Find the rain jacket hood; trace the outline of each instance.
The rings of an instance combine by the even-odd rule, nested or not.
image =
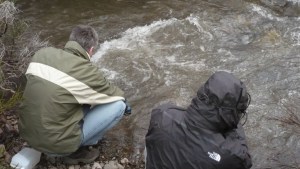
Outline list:
[[[186,116],[187,124],[194,128],[206,128],[213,131],[220,132],[225,132],[237,128],[241,116],[247,108],[248,104],[248,96],[247,92],[246,87],[243,82],[236,78],[231,74],[223,71],[219,71],[212,75],[203,86],[201,86],[197,93],[197,96],[193,98],[191,105],[188,107]]]

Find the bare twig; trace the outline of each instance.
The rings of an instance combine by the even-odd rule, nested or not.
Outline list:
[[[287,110],[287,114],[285,116],[281,117],[277,117],[269,118],[275,120],[276,120],[289,125],[295,125],[299,127],[300,127],[300,120],[298,116],[297,117],[296,113],[288,109]]]
[[[0,41],[0,60],[2,60],[3,56],[4,58],[6,47],[5,49],[5,45],[1,42],[3,41]]]
[[[21,51],[20,49],[20,55],[23,59],[23,57],[28,57],[28,56],[30,57],[38,50],[43,47],[49,46],[47,45],[49,44],[47,40],[42,41],[40,38],[40,33],[36,34],[31,38],[31,39],[22,49]]]
[[[298,101],[293,102],[292,100],[286,101],[284,101],[286,102],[280,101],[284,99],[282,99],[279,94],[273,93],[274,100],[276,100],[280,102],[282,106],[281,107],[285,110],[285,114],[281,116],[273,117],[267,119],[274,120],[281,122],[283,126],[285,124],[291,126],[296,126],[295,129],[300,133],[300,129],[299,132],[298,130],[300,126],[300,118],[298,114],[299,107],[300,106],[296,104],[297,102]]]
[[[275,162],[278,168],[289,169],[299,169],[300,165],[297,161],[289,161],[288,163],[281,160],[280,161],[280,156],[283,154],[291,154],[290,150],[283,150],[282,152],[275,155],[276,156],[271,159],[271,160]],[[297,159],[297,155],[296,157],[295,153],[292,152],[292,158]]]
[[[29,41],[28,41],[26,37],[26,39],[27,43],[23,43],[26,44],[22,46],[20,51],[19,52],[19,59],[17,60],[20,60],[18,67],[21,72],[25,72],[26,69],[29,62],[31,58],[37,50],[41,49],[41,48],[49,46],[49,44],[48,40],[41,40],[40,37],[40,33],[38,33],[31,37]]]
[[[12,68],[16,67],[2,60],[1,62],[5,65]]]
[[[3,91],[13,93],[15,93],[17,89],[19,89],[22,84],[22,76],[25,72],[31,58],[37,50],[43,47],[48,46],[48,40],[40,40],[40,34],[34,34],[26,28],[29,26],[22,20],[18,19],[19,10],[15,7],[13,2],[0,0],[0,27],[1,25],[0,33],[0,37],[5,34],[5,39],[0,39],[0,73],[1,78],[0,87],[0,92]]]
[[[8,24],[6,23],[4,23],[4,28],[3,32],[0,33],[0,38],[6,33],[8,28]]]
[[[6,91],[8,91],[12,93],[15,93],[15,91],[9,88],[6,88],[0,85],[0,89]]]
[[[1,21],[9,25],[12,25],[15,19],[15,16],[19,11],[15,6],[13,2],[8,1],[4,1],[4,2],[0,4],[0,21]]]

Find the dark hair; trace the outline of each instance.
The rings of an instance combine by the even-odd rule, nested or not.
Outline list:
[[[98,44],[98,35],[95,29],[90,26],[84,25],[78,25],[72,29],[69,39],[70,41],[74,41],[78,42],[87,52],[91,47],[96,47]]]

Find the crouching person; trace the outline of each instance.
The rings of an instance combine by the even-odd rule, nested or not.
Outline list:
[[[146,169],[249,169],[252,165],[251,158],[249,154],[242,125],[240,123],[241,118],[246,114],[246,110],[250,102],[250,96],[247,92],[245,84],[231,74],[226,72],[221,71],[212,75],[198,91],[196,96],[192,100],[191,104],[186,109],[170,104],[165,104],[152,110],[150,125],[146,137]]]
[[[58,156],[62,156],[65,163],[70,164],[85,163],[89,163],[95,160],[99,155],[98,149],[88,149],[87,146],[96,144],[110,128],[116,125],[123,116],[124,113],[129,113],[130,108],[126,105],[123,91],[109,82],[97,68],[90,61],[91,56],[93,55],[98,44],[98,34],[92,27],[79,25],[72,30],[69,40],[63,49],[48,47],[40,50],[34,55],[26,73],[27,81],[26,87],[23,96],[24,100],[19,114],[20,118],[19,123],[20,134],[32,148],[49,155]]]

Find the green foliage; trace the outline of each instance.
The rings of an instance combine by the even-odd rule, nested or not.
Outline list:
[[[14,169],[8,165],[4,160],[0,159],[0,169]]]
[[[2,98],[6,95],[5,99],[8,99],[7,95],[8,96],[14,95],[9,101],[5,102],[6,106],[3,106],[3,98],[0,103],[0,111],[3,111],[4,107],[10,107],[14,101],[15,97],[15,93],[18,93],[17,89],[21,87],[22,83],[19,83],[22,81],[22,77],[27,68],[29,62],[34,52],[43,47],[48,45],[48,41],[41,41],[38,34],[34,34],[30,32],[28,24],[21,18],[19,16],[19,10],[14,6],[14,1],[0,0],[0,98]]]
[[[5,111],[10,110],[16,107],[17,107],[18,103],[20,103],[20,102],[22,99],[22,92],[18,91],[17,91],[8,99],[0,99],[0,114],[4,113]]]
[[[0,83],[1,85],[4,80],[4,74],[2,70],[1,71],[1,66],[0,68]],[[0,64],[1,65],[1,61]]]
[[[14,24],[10,25],[8,25],[7,31],[4,35],[3,37],[5,38],[16,39],[20,37],[25,31],[28,27],[28,25],[22,20],[18,20],[18,19],[14,21]]]
[[[16,20],[14,24],[12,26],[10,30],[10,36],[13,38],[19,38],[24,32],[28,27],[28,25],[22,20]]]
[[[18,106],[22,99],[23,87],[23,82],[24,73],[33,54],[36,51],[42,47],[47,46],[48,42],[39,40],[39,34],[31,32],[27,23],[20,17],[19,13],[20,11],[16,8],[14,4],[15,0],[0,0],[0,115],[8,113],[16,113],[16,109],[20,106]],[[0,169],[10,169],[7,157],[0,157]],[[7,150],[11,150],[14,146],[10,140],[9,141],[5,141],[5,146]],[[6,136],[13,133],[5,133],[5,137]]]

